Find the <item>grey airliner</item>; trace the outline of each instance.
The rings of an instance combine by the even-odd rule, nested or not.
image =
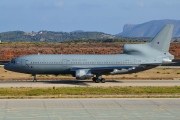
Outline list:
[[[71,55],[67,55],[57,54],[58,55],[50,54],[42,54],[22,56],[13,59],[3,67],[7,70],[23,73],[30,74],[34,75],[34,82],[36,82],[36,74],[53,74],[57,75],[62,74],[71,74],[79,80],[90,79],[91,77],[93,81],[97,83],[101,82],[105,84],[105,79],[101,75],[110,74],[122,74],[135,73],[153,68],[163,64],[172,63],[174,56],[169,53],[169,49],[173,30],[173,25],[168,24],[164,26],[158,34],[150,42],[143,44],[124,44],[123,49],[123,53],[119,54],[107,55],[79,55],[75,54]]]

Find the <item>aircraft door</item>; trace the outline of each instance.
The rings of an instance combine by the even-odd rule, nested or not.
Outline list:
[[[65,67],[66,67],[67,63],[66,65],[67,60],[63,59],[62,62],[62,66]]]
[[[70,64],[70,60],[63,59],[62,61],[62,65],[63,67],[67,67],[68,64]]]
[[[134,60],[134,64],[139,64],[140,63],[139,60]]]
[[[22,59],[21,62],[21,66],[23,67],[27,67],[27,63],[26,65],[27,60]]]

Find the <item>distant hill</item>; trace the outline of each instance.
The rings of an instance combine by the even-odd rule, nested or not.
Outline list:
[[[87,32],[81,31],[77,30],[79,31],[67,32],[58,32],[48,31],[30,32],[16,31],[6,32],[0,33],[0,40],[4,42],[41,42],[39,41],[48,42],[62,42],[68,40],[80,40],[103,39],[111,39],[115,38],[115,36],[108,34],[100,32]]]
[[[128,24],[124,25],[123,30],[124,31],[116,36],[121,36],[136,37],[154,37],[165,24],[174,24],[173,38],[174,37],[180,37],[180,20],[170,20],[166,19],[164,20],[155,20],[140,24],[135,25],[131,24]]]
[[[180,20],[169,20],[165,19],[167,20],[155,20],[140,24],[135,25],[129,24],[124,25],[123,30],[123,32],[117,35],[105,34],[107,33],[99,32],[88,32],[80,30],[78,30],[71,32],[63,32],[45,31],[33,32],[16,31],[4,32],[0,33],[0,41],[5,42],[62,42],[70,40],[71,41],[76,41],[74,40],[81,41],[101,41],[105,42],[122,41],[147,41],[151,40],[152,36],[153,38],[165,24],[174,24],[173,38],[174,37],[179,37],[179,38],[175,38],[175,41],[180,41],[180,24]]]

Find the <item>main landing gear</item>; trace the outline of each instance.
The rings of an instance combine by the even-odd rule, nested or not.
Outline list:
[[[31,75],[34,76],[33,82],[37,82],[36,75],[36,74]]]
[[[95,75],[97,76],[92,78],[92,79],[95,83],[99,83],[100,82],[105,83],[105,79],[101,77],[103,76],[101,75]]]

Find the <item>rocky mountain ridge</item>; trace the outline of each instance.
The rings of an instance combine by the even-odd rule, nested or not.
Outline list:
[[[180,20],[172,20],[166,19],[164,20],[154,20],[140,24],[135,25],[133,24],[128,24],[124,25],[123,30],[123,32],[117,35],[120,36],[137,37],[154,37],[165,24],[173,24],[174,26],[173,37],[180,37]]]

